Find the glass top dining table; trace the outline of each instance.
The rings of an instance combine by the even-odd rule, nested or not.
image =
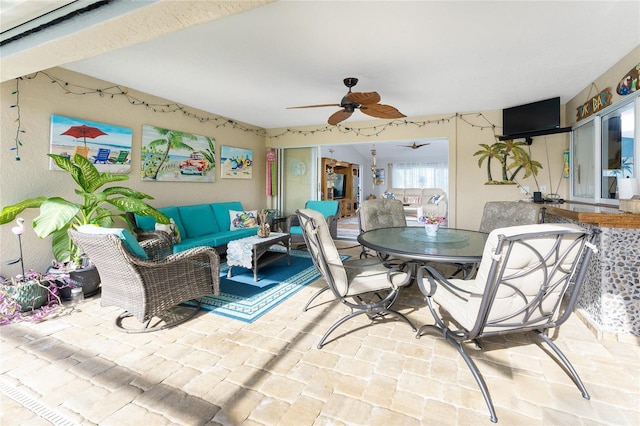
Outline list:
[[[427,235],[424,227],[392,227],[372,230],[361,233],[357,239],[360,244],[375,251],[412,260],[425,261],[467,263],[473,263],[480,262],[488,234],[476,231],[450,228],[439,228],[435,235]]]

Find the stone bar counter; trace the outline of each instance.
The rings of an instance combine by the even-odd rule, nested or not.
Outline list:
[[[593,255],[577,304],[579,315],[599,338],[609,338],[628,341],[634,343],[640,343],[640,214],[623,212],[614,207],[572,202],[561,204],[545,204],[544,223],[576,223],[586,228],[598,227],[601,231],[597,244],[599,251]]]

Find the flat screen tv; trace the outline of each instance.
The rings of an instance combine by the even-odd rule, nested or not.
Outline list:
[[[346,182],[346,175],[337,173],[335,176],[336,176],[336,181],[335,179],[334,184],[333,191],[334,199],[344,198],[345,196],[346,190],[345,192],[346,186],[345,188]]]
[[[503,130],[504,136],[499,139],[531,138],[529,137],[563,132],[568,130],[560,127],[560,97],[549,99],[504,109],[503,112]]]

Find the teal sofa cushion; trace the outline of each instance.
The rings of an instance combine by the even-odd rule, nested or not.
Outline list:
[[[215,233],[218,232],[218,226],[214,213],[209,204],[198,204],[200,205],[179,206],[178,209],[182,223],[185,229],[185,234],[182,234],[182,239],[188,238],[192,238]]]
[[[289,230],[289,234],[302,235],[302,233],[303,235],[301,226],[291,226]]]
[[[311,200],[306,202],[305,208],[313,210],[322,213],[326,220],[329,216],[334,216],[337,214],[339,206],[339,201],[329,201],[331,200],[321,201]]]
[[[168,207],[164,207],[156,209],[174,220],[174,222],[178,228],[181,236],[184,236],[186,233],[185,228],[182,223],[178,209],[178,207],[174,206],[170,206]],[[135,217],[137,227],[144,231],[151,231],[155,230],[155,226],[156,222],[154,218],[150,216],[140,216],[136,214]]]
[[[231,241],[250,236],[256,236],[258,228],[247,228],[234,231],[223,231],[213,234],[185,239],[178,243],[174,244],[173,248],[173,252],[176,253],[200,246],[206,246],[217,247],[225,245]]]
[[[226,202],[212,203],[211,206],[216,218],[219,230],[221,232],[230,230],[231,220],[230,221],[229,211],[232,210],[240,211],[244,211],[241,202],[237,201],[230,202]]]

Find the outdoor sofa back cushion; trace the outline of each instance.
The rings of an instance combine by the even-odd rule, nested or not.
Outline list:
[[[210,204],[198,204],[200,205],[180,206],[178,208],[182,222],[186,231],[186,238],[192,238],[204,235],[213,234],[219,231],[218,224],[215,216]]]
[[[219,231],[225,231],[230,230],[230,226],[231,222],[229,214],[229,210],[244,211],[244,209],[241,202],[237,201],[233,201],[229,202],[224,202],[212,203],[211,207],[216,217]]]

